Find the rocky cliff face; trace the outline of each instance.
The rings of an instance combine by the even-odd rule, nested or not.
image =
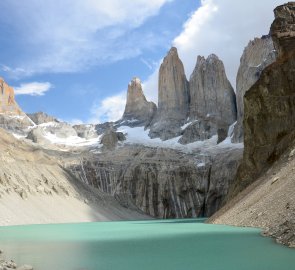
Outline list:
[[[25,134],[28,127],[35,125],[22,111],[16,102],[14,96],[14,92],[13,88],[8,85],[1,77],[0,79],[0,127],[5,129],[11,132],[21,135]]]
[[[246,93],[244,99],[245,110],[244,113],[244,127],[245,137],[244,141],[245,147],[242,165],[239,169],[237,178],[238,180],[236,185],[234,194],[252,182],[266,169],[277,160],[280,156],[290,145],[295,137],[295,55],[295,40],[292,30],[294,25],[295,9],[295,3],[292,2],[275,9],[275,19],[271,28],[271,35],[273,38],[275,47],[279,53],[278,60],[263,70],[259,79]]]
[[[128,84],[127,100],[124,113],[122,118],[119,122],[120,125],[125,125],[133,127],[138,126],[148,126],[155,114],[157,109],[156,105],[152,102],[147,101],[142,89],[141,83],[139,78],[133,78],[129,85]]]
[[[276,52],[274,48],[272,38],[269,36],[264,36],[260,38],[256,38],[250,42],[244,50],[243,54],[240,60],[240,66],[237,75],[236,84],[237,106],[237,123],[235,126],[234,133],[232,138],[232,142],[243,142],[243,129],[244,107],[244,96],[246,92],[259,78],[262,72],[265,68],[276,60]]]
[[[188,116],[189,104],[189,95],[188,82],[186,78],[183,65],[178,56],[177,49],[172,47],[164,59],[159,72],[158,105],[158,109],[156,115],[151,124],[150,135],[152,137],[159,137],[164,140],[178,136],[181,131],[180,127],[184,124]]]
[[[94,155],[92,158],[82,158],[82,162],[67,165],[69,170],[84,182],[97,188],[101,191],[112,195],[122,204],[126,206],[130,204],[134,204],[147,214],[157,217],[166,218],[173,218],[207,216],[212,215],[220,206],[228,191],[229,186],[231,185],[234,173],[239,163],[241,155],[241,149],[234,149],[230,151],[220,152],[216,152],[209,155],[191,155],[170,149],[156,148],[137,146],[124,146],[113,152],[112,151]]]
[[[21,110],[15,100],[14,96],[14,92],[13,88],[8,85],[1,77],[0,80],[0,113],[3,113],[13,115],[21,115],[23,114]]]
[[[295,25],[295,16],[294,18],[295,10],[295,2],[289,2],[288,4],[282,5],[277,7],[274,11],[275,15],[275,19],[271,27],[271,35],[274,42],[274,45],[277,51],[280,58],[287,57],[293,55],[294,51],[294,47]]]
[[[226,76],[224,66],[221,60],[216,55],[212,54],[206,60],[204,57],[198,56],[196,66],[190,78],[189,84],[190,94],[190,111],[189,115],[190,119],[205,119],[209,117],[214,120],[228,126],[235,122],[236,118],[236,100],[234,91]]]

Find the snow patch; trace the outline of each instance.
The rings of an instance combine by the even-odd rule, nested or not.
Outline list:
[[[185,130],[188,126],[192,124],[193,122],[189,122],[187,123],[182,126],[181,125],[181,130]],[[193,121],[195,122],[197,121]]]
[[[100,143],[101,136],[96,137],[98,138],[87,139],[76,136],[70,136],[66,138],[62,138],[58,137],[54,134],[50,133],[46,133],[44,137],[44,138],[48,140],[53,144],[59,144],[69,146],[77,146],[75,147],[83,146],[87,146],[96,145],[96,143],[99,147],[99,141]]]

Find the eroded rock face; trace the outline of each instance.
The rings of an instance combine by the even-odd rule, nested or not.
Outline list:
[[[58,122],[56,123],[60,122],[55,118],[43,112],[39,112],[35,113],[27,114],[28,117],[37,125],[50,122]]]
[[[279,52],[278,60],[263,70],[259,79],[246,93],[244,99],[245,110],[244,123],[244,131],[245,135],[244,142],[245,146],[242,166],[239,168],[235,190],[234,194],[252,182],[265,170],[276,161],[285,150],[292,144],[295,137],[295,56],[295,37],[293,38],[294,46],[291,46],[292,41],[291,34],[284,34],[285,28],[289,33],[289,29],[293,29],[291,25],[294,24],[293,19],[295,16],[294,2],[276,8],[275,13],[276,18],[271,28],[271,36],[276,36],[275,42],[275,46]],[[278,30],[277,23],[282,26],[281,32],[277,33]]]
[[[293,54],[294,50],[295,26],[295,16],[294,18],[295,10],[295,2],[288,2],[288,3],[277,7],[274,11],[275,15],[275,19],[271,26],[271,35],[274,42],[274,45],[278,53],[279,57],[287,57]]]
[[[128,84],[127,100],[124,113],[122,118],[119,122],[120,125],[126,125],[131,127],[140,126],[148,126],[155,114],[157,109],[156,105],[152,102],[148,102],[143,92],[141,82],[139,78],[133,78],[129,85]]]
[[[237,109],[237,124],[235,125],[234,132],[232,139],[233,143],[243,142],[243,129],[244,107],[244,96],[246,92],[259,78],[262,72],[265,68],[276,60],[276,51],[275,51],[272,39],[270,36],[264,36],[260,38],[256,38],[248,43],[247,47],[245,48],[242,56],[240,60],[240,64],[237,76],[236,83]]]
[[[13,115],[23,115],[23,113],[16,102],[14,96],[14,92],[13,88],[8,85],[1,77],[0,79],[0,113],[8,114]]]
[[[157,217],[166,218],[174,218],[208,216],[212,215],[220,206],[228,191],[228,189],[231,184],[242,153],[241,149],[233,149],[224,153],[213,153],[209,156],[202,155],[198,156],[186,154],[170,149],[144,147],[142,146],[125,146],[116,149],[115,151],[109,151],[102,154],[97,154],[91,159],[84,159],[83,163],[71,164],[68,167],[76,176],[88,184],[93,186],[104,192],[112,195],[123,205],[134,204],[147,214]]]
[[[180,127],[183,125],[187,118],[189,106],[189,95],[188,82],[185,75],[183,64],[178,56],[177,50],[175,47],[171,48],[160,67],[159,76],[158,109],[155,117],[152,122],[150,132],[150,137],[159,137],[164,140],[178,136],[181,131]]]
[[[190,94],[190,111],[189,115],[190,119],[203,119],[209,116],[222,123],[229,126],[236,120],[236,100],[234,91],[229,81],[226,76],[223,63],[216,55],[212,54],[206,60],[204,57],[198,56],[197,63],[195,68],[190,78],[189,84]]]

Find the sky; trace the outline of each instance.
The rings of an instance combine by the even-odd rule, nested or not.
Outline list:
[[[243,50],[250,40],[268,33],[270,25],[273,20],[273,8],[285,2],[277,0],[235,0],[106,0],[0,0],[0,15],[0,74],[15,90],[17,102],[26,113],[41,111],[73,124],[84,123],[96,123],[119,120],[124,110],[128,83],[135,75],[141,79],[147,99],[157,102],[158,69],[163,58],[171,46],[176,46],[183,62],[188,80],[193,70],[198,55],[207,56],[213,52],[224,62],[227,76],[235,88],[235,78]]]

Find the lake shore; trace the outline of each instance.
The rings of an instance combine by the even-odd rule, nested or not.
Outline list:
[[[0,270],[12,269],[21,270],[33,270],[33,267],[30,265],[26,264],[19,266],[12,260],[10,260],[4,259],[4,253],[1,249],[0,251]]]
[[[292,153],[286,152],[274,165],[257,180],[249,186],[208,219],[207,223],[236,226],[261,228],[263,231],[262,235],[274,238],[276,242],[294,248],[295,246],[295,180],[294,174],[295,162],[295,157]]]

